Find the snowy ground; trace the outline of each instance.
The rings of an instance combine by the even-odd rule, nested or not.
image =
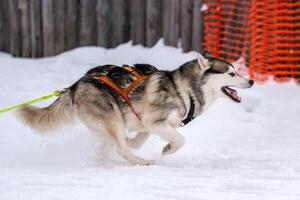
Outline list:
[[[300,199],[300,87],[291,82],[287,84],[277,84],[272,82],[261,86],[256,85],[251,89],[239,92],[243,98],[243,103],[237,104],[225,99],[220,99],[203,115],[181,130],[186,139],[186,145],[176,154],[164,157],[160,155],[164,142],[154,136],[136,153],[143,157],[158,160],[155,166],[130,166],[113,152],[108,153],[102,141],[97,141],[83,125],[79,124],[65,128],[62,132],[46,136],[37,135],[17,121],[12,113],[0,114],[0,200],[21,199],[39,200],[50,199],[60,200],[121,199],[182,199],[237,200]],[[195,57],[195,53],[182,54],[180,50],[158,44],[153,49],[146,49],[139,46],[131,47],[129,43],[112,50],[93,47],[80,48],[51,58],[30,60],[13,58],[6,54],[0,53],[0,108],[2,108],[45,95],[57,89],[67,87],[78,79],[92,66],[109,63],[118,64],[149,63],[164,69],[171,69]],[[37,105],[48,105],[52,100]]]

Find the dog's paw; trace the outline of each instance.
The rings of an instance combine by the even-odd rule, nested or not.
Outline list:
[[[139,163],[138,165],[149,166],[150,165],[154,165],[155,163],[155,161],[153,160],[144,160],[144,161]]]

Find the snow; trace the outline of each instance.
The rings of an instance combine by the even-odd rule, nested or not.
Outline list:
[[[205,4],[203,4],[200,10],[202,12],[203,12],[209,9],[209,7]]]
[[[239,90],[243,103],[237,104],[225,99],[220,99],[214,103],[208,111],[185,127],[179,130],[186,138],[186,145],[174,155],[162,156],[161,151],[166,143],[153,135],[140,150],[135,150],[136,154],[145,158],[158,160],[155,166],[132,166],[120,158],[104,141],[98,140],[80,123],[67,127],[59,133],[40,136],[14,119],[14,112],[0,114],[0,200],[26,199],[35,200],[53,199],[57,200],[70,199],[88,200],[99,199],[156,199],[185,199],[222,200],[291,199],[300,199],[300,122],[300,99],[299,86],[291,82],[284,84],[269,82],[264,85],[256,85],[251,89]],[[165,46],[160,42],[154,47],[149,49],[138,46],[133,46],[129,43],[121,45],[115,49],[107,50],[97,47],[81,47],[54,57],[39,59],[29,59],[13,58],[8,54],[0,53],[0,100],[0,109],[22,102],[46,95],[56,90],[69,86],[78,79],[91,67],[107,63],[120,64],[149,63],[163,69],[173,69],[177,66],[196,57],[196,53],[183,54],[181,50]],[[55,99],[37,104],[44,107]]]

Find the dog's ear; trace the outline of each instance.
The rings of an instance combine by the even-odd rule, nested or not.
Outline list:
[[[200,54],[199,54],[197,59],[198,63],[199,66],[201,70],[205,71],[209,69],[210,68],[211,68],[209,61],[205,57]]]
[[[202,54],[205,58],[209,57],[213,57],[213,55],[207,51],[208,50],[203,49]]]

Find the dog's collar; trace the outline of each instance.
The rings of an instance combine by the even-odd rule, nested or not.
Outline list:
[[[186,118],[182,121],[181,125],[182,127],[189,123],[191,121],[195,118],[194,115],[195,109],[195,105],[194,100],[191,95],[189,95],[190,97],[190,104],[189,111]]]

